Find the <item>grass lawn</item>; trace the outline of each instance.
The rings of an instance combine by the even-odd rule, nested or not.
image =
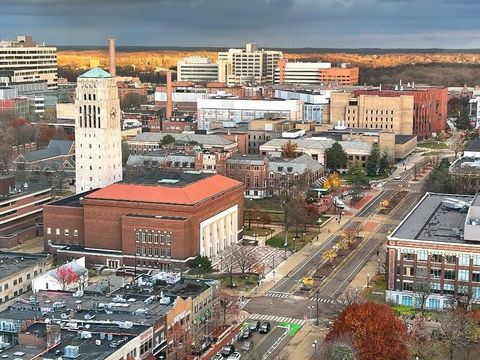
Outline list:
[[[420,314],[420,310],[417,308],[412,307],[408,306],[395,304],[391,304],[391,306],[393,310],[397,316],[404,316],[408,317],[412,316],[416,314]],[[437,321],[441,320],[443,315],[444,315],[441,311],[425,310],[424,311],[424,315],[426,318],[430,318],[433,320]]]
[[[267,225],[265,228],[261,227],[256,227],[252,226],[251,229],[244,228],[244,235],[247,236],[253,236],[253,234],[257,234],[257,236],[265,236],[267,233],[267,235],[271,232],[269,227]]]
[[[371,287],[367,288],[365,292],[365,296],[367,299],[375,302],[384,303],[385,301],[386,280],[382,277],[376,277]]]
[[[233,280],[233,283],[237,285],[236,290],[241,291],[249,290],[256,286],[258,279],[258,275],[251,274],[249,275],[234,275],[232,276]],[[216,280],[219,280],[222,288],[229,288],[227,287],[230,283],[230,279],[228,274],[226,274],[220,278],[216,278]],[[248,276],[247,284],[245,284],[245,276]]]
[[[428,140],[424,141],[418,142],[417,147],[421,148],[440,149],[447,149],[449,148],[447,144],[446,143],[432,140]]]
[[[261,208],[267,211],[281,211],[281,204],[279,199],[275,198],[263,198],[265,199],[252,200],[253,203],[260,208]],[[246,200],[249,201],[251,200]]]
[[[288,232],[287,247],[291,251],[293,248],[293,239],[295,236],[295,251],[301,250],[305,244],[309,243],[311,239],[315,238],[318,234],[318,230],[312,230],[305,232],[305,236],[304,238],[305,242],[302,242],[302,236],[303,232],[299,230],[299,235],[297,238],[295,232],[291,230]],[[285,231],[283,231],[266,241],[266,245],[283,249],[285,241]]]

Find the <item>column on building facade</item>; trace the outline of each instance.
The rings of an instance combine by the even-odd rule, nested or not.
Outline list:
[[[231,245],[231,240],[230,242],[231,236],[231,228],[232,215],[230,214],[228,214],[225,219],[226,225],[225,238],[223,239],[224,243],[224,248],[225,248]]]
[[[223,245],[225,240],[224,240],[226,235],[225,232],[225,217],[221,217],[223,218],[219,219],[219,236],[217,246],[217,253],[223,250]]]
[[[231,235],[230,244],[238,242],[237,241],[237,236],[238,226],[237,222],[238,222],[237,210],[236,210],[231,213],[232,218],[232,228]]]
[[[209,225],[211,233],[211,235],[209,247],[209,257],[215,256],[214,255],[215,244],[216,244],[218,240],[217,222],[214,222]]]
[[[203,227],[204,238],[204,242],[203,246],[204,256],[209,256],[208,251],[208,250],[210,246],[210,227],[211,226],[207,225]]]

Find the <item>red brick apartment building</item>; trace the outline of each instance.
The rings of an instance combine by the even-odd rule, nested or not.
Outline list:
[[[407,306],[422,307],[434,309],[448,308],[452,306],[452,302],[462,298],[476,304],[480,303],[480,193],[475,196],[427,193],[423,198],[388,237],[387,246],[387,278],[386,301]]]
[[[81,194],[48,204],[44,208],[44,239],[46,252],[55,254],[62,259],[71,257],[86,256],[87,263],[117,268],[121,266],[133,266],[166,270],[180,270],[187,266],[186,262],[198,255],[213,257],[226,248],[237,242],[243,223],[243,183],[223,176],[196,172],[176,173],[167,173],[151,172],[129,183],[125,182],[113,184],[101,189]]]
[[[382,97],[398,97],[402,95],[413,95],[414,99],[413,118],[413,129],[412,134],[423,138],[428,138],[434,133],[438,133],[446,128],[448,95],[448,87],[433,87],[428,86],[420,87],[412,87],[404,86],[406,88],[398,87],[394,90],[359,90],[354,92],[354,97],[361,95],[376,95]]]

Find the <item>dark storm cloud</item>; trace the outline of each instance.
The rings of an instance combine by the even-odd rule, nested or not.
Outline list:
[[[120,44],[126,45],[201,46],[219,46],[240,45],[247,41],[255,41],[265,47],[480,47],[480,33],[473,26],[480,9],[480,1],[474,0],[0,0],[0,38],[7,38],[22,33],[29,33],[39,40],[54,44],[103,44],[108,36],[115,36]]]

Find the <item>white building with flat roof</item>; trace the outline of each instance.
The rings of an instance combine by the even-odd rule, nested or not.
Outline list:
[[[325,69],[332,68],[331,63],[323,62],[286,62],[283,70],[278,67],[275,68],[275,84],[283,83],[304,84],[321,84],[320,77],[320,70]],[[281,83],[280,78],[281,76],[284,77],[283,81]],[[282,76],[281,71],[283,71]]]
[[[17,36],[16,41],[0,41],[0,77],[8,77],[10,85],[23,84],[28,84],[42,82],[46,83],[48,89],[57,89],[57,48],[43,45],[38,45],[33,41],[31,36]]]
[[[219,77],[219,67],[217,63],[212,63],[210,59],[205,57],[188,57],[177,61],[177,80],[180,81],[205,82],[217,82]]]
[[[231,99],[198,99],[197,104],[198,128],[202,130],[207,130],[212,129],[212,123],[223,123],[224,127],[229,127],[234,126],[239,123],[249,122],[254,119],[264,118],[266,113],[276,113],[282,118],[293,121],[301,121],[303,117],[303,102],[299,100],[253,100]]]

